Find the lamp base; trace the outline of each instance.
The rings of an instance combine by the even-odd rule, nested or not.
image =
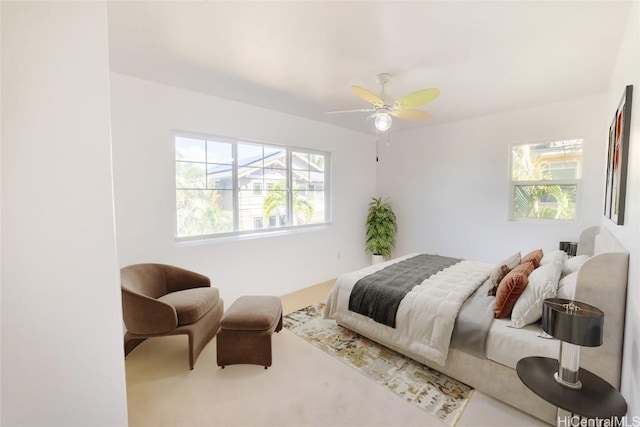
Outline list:
[[[579,361],[580,347],[576,345],[562,341],[560,348],[558,371],[554,375],[554,379],[563,386],[572,389],[581,389],[582,385],[578,377],[579,371]]]
[[[570,382],[563,380],[560,376],[558,372],[557,372],[555,373],[554,374],[554,379],[560,384],[565,387],[570,388],[576,390],[578,390],[582,388],[582,384],[580,380],[579,380],[575,383]]]

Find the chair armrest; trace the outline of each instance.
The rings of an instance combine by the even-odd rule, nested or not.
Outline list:
[[[170,293],[200,287],[210,287],[210,281],[208,277],[194,272],[170,265],[165,265],[164,268],[167,292]]]
[[[123,288],[122,288],[123,320],[128,331],[135,334],[146,335],[159,334],[168,332],[176,328],[178,324],[177,314],[175,308],[170,305],[154,299]]]

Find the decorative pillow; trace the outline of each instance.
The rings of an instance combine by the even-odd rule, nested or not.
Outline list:
[[[564,267],[562,272],[562,276],[564,276],[578,271],[582,266],[590,257],[587,255],[580,255],[571,257],[566,260],[564,264]]]
[[[491,282],[490,288],[487,294],[489,296],[495,296],[498,286],[500,282],[512,269],[516,267],[520,264],[520,260],[521,254],[518,252],[506,259],[499,263],[490,274],[489,278],[490,284]]]
[[[497,290],[494,306],[494,318],[505,318],[509,316],[517,300],[523,292],[528,283],[528,275],[534,270],[532,262],[526,262],[511,270],[503,279],[500,283]]]
[[[556,297],[565,299],[574,300],[577,280],[578,272],[570,273],[561,279],[560,279]]]
[[[567,259],[567,255],[564,251],[560,250],[550,252],[544,254],[543,257],[540,262],[540,265],[544,265],[549,263],[556,262],[564,263]]]
[[[521,263],[532,262],[535,270],[540,264],[540,262],[544,255],[542,249],[538,249],[531,252],[526,255],[521,259]]]
[[[551,262],[536,268],[528,277],[528,284],[521,295],[517,300],[513,308],[511,315],[512,323],[510,325],[516,328],[521,328],[526,325],[538,321],[542,315],[543,300],[546,298],[552,298],[556,296],[558,283],[563,266],[563,262]]]

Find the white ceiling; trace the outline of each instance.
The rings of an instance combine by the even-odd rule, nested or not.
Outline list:
[[[394,121],[392,129],[399,130],[558,102],[604,92],[607,88],[631,3],[610,1],[450,1],[358,1],[160,2],[108,2],[109,45],[111,69],[118,72],[289,113],[369,133],[375,130],[366,113],[327,115],[325,111],[368,107],[349,90],[355,84],[379,93],[375,75],[386,71],[393,76],[386,90],[395,99],[420,88],[438,87],[442,96],[422,108],[434,114],[429,122]]]

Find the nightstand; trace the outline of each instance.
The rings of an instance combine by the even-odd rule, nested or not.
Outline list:
[[[521,381],[538,396],[552,404],[574,415],[591,419],[596,418],[601,419],[622,418],[627,412],[627,403],[621,394],[612,386],[600,377],[585,369],[580,368],[579,377],[583,387],[579,389],[572,389],[561,385],[554,378],[554,373],[558,371],[558,360],[544,357],[527,357],[518,361],[516,368],[517,373]]]

